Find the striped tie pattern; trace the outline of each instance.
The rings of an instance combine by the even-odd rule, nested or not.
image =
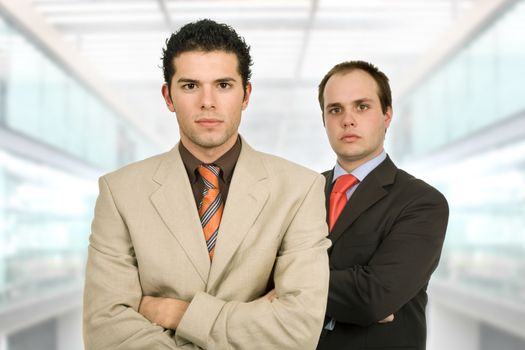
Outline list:
[[[198,210],[210,258],[211,260],[214,254],[214,250],[216,242],[224,205],[219,189],[219,178],[220,168],[217,166],[209,164],[204,164],[198,167],[198,171],[202,178],[204,183],[204,187],[201,201]]]

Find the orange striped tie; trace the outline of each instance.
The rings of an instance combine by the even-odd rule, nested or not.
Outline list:
[[[204,183],[203,196],[200,204],[199,205],[199,214],[209,254],[211,260],[214,254],[214,249],[216,242],[224,205],[221,194],[219,190],[219,178],[220,168],[217,166],[208,164],[204,164],[198,167],[198,171],[202,178]]]

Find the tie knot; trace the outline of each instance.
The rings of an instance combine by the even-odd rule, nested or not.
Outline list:
[[[354,176],[350,174],[346,174],[339,177],[338,177],[332,190],[332,192],[339,193],[346,193],[346,191],[356,184],[359,180]]]
[[[203,179],[205,186],[205,188],[211,189],[212,188],[219,188],[219,179],[220,167],[210,164],[202,164],[197,169],[199,173]]]

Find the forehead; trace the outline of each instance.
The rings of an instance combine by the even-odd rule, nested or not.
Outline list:
[[[363,70],[357,69],[347,72],[337,73],[330,77],[325,86],[324,93],[325,104],[333,102],[340,102],[367,98],[379,101],[378,92],[378,85],[372,76]]]
[[[217,51],[189,51],[181,53],[174,58],[175,76],[188,75],[197,76],[208,75],[226,75],[230,77],[238,76],[238,63],[237,56],[233,53],[219,50]]]

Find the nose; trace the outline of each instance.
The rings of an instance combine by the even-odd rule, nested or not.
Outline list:
[[[203,86],[201,96],[201,110],[206,110],[215,109],[216,100],[215,99],[215,94],[211,86]]]
[[[357,121],[355,117],[351,111],[346,111],[342,119],[342,124],[343,128],[352,127],[356,127],[357,125]]]

